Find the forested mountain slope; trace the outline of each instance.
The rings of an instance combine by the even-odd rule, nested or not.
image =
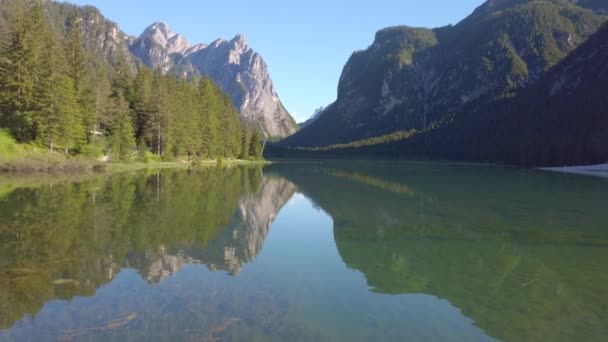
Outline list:
[[[457,25],[433,29],[402,27],[387,28],[378,32],[373,43],[368,49],[354,53],[344,68],[339,84],[337,101],[330,106],[321,118],[299,132],[281,142],[283,147],[317,147],[350,142],[379,136],[400,130],[424,130],[450,121],[456,116],[478,110],[487,104],[512,96],[520,89],[536,82],[549,70],[598,30],[607,18],[602,9],[594,11],[565,0],[489,0]],[[589,1],[580,1],[586,6],[591,8],[607,6]]]
[[[420,131],[413,130],[378,138],[374,141],[365,141],[322,149],[294,149],[274,147],[273,156],[324,157],[422,158],[443,159],[499,163],[528,166],[555,166],[603,163],[608,162],[608,97],[606,93],[606,80],[608,76],[608,23],[586,42],[540,77],[538,81],[518,90],[513,96],[487,103],[476,109],[451,117],[448,121]]]

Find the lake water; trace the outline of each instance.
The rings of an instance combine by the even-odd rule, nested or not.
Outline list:
[[[523,170],[455,165],[392,163],[318,163],[277,164],[262,168],[242,167],[152,171],[67,179],[53,178],[0,178],[0,341],[483,341],[608,341],[608,180]]]

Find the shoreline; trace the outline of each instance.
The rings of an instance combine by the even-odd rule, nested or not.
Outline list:
[[[240,160],[224,160],[220,161],[214,160],[203,160],[201,161],[197,161],[194,164],[185,162],[162,162],[146,163],[140,162],[107,164],[105,172],[115,173],[120,172],[154,169],[186,169],[190,168],[195,169],[199,167],[220,166],[249,165],[268,165],[272,162],[263,160],[258,161]]]
[[[0,161],[0,177],[20,175],[27,176],[62,175],[72,175],[103,174],[127,172],[132,171],[162,169],[195,169],[199,167],[221,166],[254,165],[267,165],[273,163],[265,160],[258,160],[254,161],[246,160],[202,160],[192,163],[180,161],[170,162],[153,162],[149,163],[141,162],[130,162],[118,163],[100,162],[96,160],[77,159],[51,163],[40,162],[25,159],[23,160],[16,160],[16,163],[10,163],[2,164]]]
[[[587,165],[579,166],[572,166],[556,167],[538,168],[538,170],[567,174],[583,175],[600,177],[604,178],[608,178],[608,163],[604,164]]]

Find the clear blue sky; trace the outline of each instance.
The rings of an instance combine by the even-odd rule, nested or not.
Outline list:
[[[184,36],[192,43],[209,43],[218,38],[228,39],[241,32],[247,37],[250,47],[260,53],[267,63],[277,91],[284,104],[298,121],[303,121],[319,106],[329,104],[335,100],[338,81],[343,67],[353,51],[366,48],[371,44],[376,31],[387,26],[400,25],[435,27],[457,23],[485,1],[482,0],[244,0],[69,0],[74,3],[95,5],[105,16],[119,24],[127,34],[138,35],[148,26],[156,21],[164,21],[177,32]]]

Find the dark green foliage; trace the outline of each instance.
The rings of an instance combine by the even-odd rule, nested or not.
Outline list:
[[[241,133],[241,146],[240,151],[239,158],[243,159],[247,159],[249,157],[250,153],[250,149],[252,136],[254,131],[246,124],[243,124],[241,128],[242,132]]]
[[[89,72],[87,69],[87,63],[83,43],[81,20],[75,16],[70,16],[68,19],[69,31],[66,44],[68,63],[68,74],[71,78],[73,82],[76,99],[80,110],[80,124],[86,129],[93,129],[94,123],[94,102],[91,101],[93,94],[92,84],[87,77]],[[94,135],[87,134],[86,137],[89,142]]]
[[[250,150],[249,155],[254,158],[259,159],[263,158],[262,157],[264,145],[265,145],[263,133],[262,134],[261,130],[256,130],[253,134],[250,141],[249,152]]]
[[[474,111],[492,102],[514,96],[518,89],[533,83],[597,31],[606,20],[608,16],[576,5],[567,0],[495,0],[486,2],[471,15],[456,25],[431,30],[407,27],[386,28],[377,33],[375,41],[368,49],[354,53],[346,65],[339,84],[337,101],[326,110],[323,116],[299,132],[281,142],[284,147],[319,147],[352,142],[385,135],[398,130],[407,131],[411,129],[422,130],[436,122],[443,122],[463,113]]]
[[[14,16],[11,21],[12,30],[2,42],[2,53],[0,57],[0,104],[2,108],[0,122],[3,127],[8,128],[18,141],[26,141],[36,139],[36,134],[34,123],[38,111],[37,87],[42,77],[44,60],[45,38],[49,37],[47,28],[45,27],[41,9],[38,5],[27,12],[21,12]]]
[[[108,145],[105,149],[111,152],[116,160],[129,160],[135,152],[135,141],[143,142],[140,147],[141,153],[152,151],[158,158],[171,159],[180,157],[221,158],[251,158],[250,150],[260,156],[261,142],[251,145],[252,128],[241,123],[239,115],[230,98],[209,78],[185,80],[174,75],[165,75],[159,70],[154,72],[142,65],[136,72],[127,51],[117,47],[105,56],[91,46],[93,39],[114,26],[110,22],[97,27],[90,22],[102,18],[96,9],[87,7],[82,8],[67,4],[46,3],[30,5],[24,0],[21,6],[9,7],[21,9],[11,15],[11,23],[0,28],[8,32],[0,37],[0,128],[7,128],[19,142],[40,144],[50,148],[78,152],[91,150],[90,146],[96,146],[95,151],[107,140]],[[8,18],[11,11],[2,8],[0,18]]]
[[[221,125],[219,116],[221,108],[221,104],[216,92],[216,88],[212,80],[205,76],[199,83],[199,102],[200,110],[204,113],[200,123],[202,131],[209,132],[203,137],[202,146],[202,152],[204,156],[213,158],[218,156],[219,152],[218,143],[221,138],[220,133]]]
[[[47,47],[46,54],[45,71],[41,74],[42,78],[39,82],[37,91],[38,111],[34,122],[37,140],[47,145],[53,150],[53,145],[58,145],[66,150],[74,148],[83,142],[85,133],[82,124],[82,110],[79,106],[74,83],[67,72],[67,65],[64,52],[58,44],[52,43]]]
[[[362,141],[323,148],[283,148],[273,145],[269,155],[277,157],[333,157],[350,158],[357,156],[380,158],[428,158],[500,163],[528,166],[557,166],[604,163],[608,161],[608,98],[606,94],[605,80],[608,76],[608,23],[564,60],[551,69],[537,82],[517,92],[516,96],[487,104],[476,110],[461,113],[448,120],[430,125],[426,130],[392,140],[385,139],[392,135],[372,139],[372,144],[366,144]]]
[[[122,99],[117,99],[115,120],[110,140],[111,153],[114,160],[127,161],[132,159],[135,146],[135,136],[131,117],[129,114],[128,103]]]
[[[224,158],[250,157],[246,152],[243,156],[243,139],[250,140],[252,128],[241,123],[238,113],[230,100],[210,78],[204,78],[199,81],[181,79],[172,75],[164,76],[158,70],[153,74],[143,67],[135,78],[132,107],[135,114],[137,125],[137,137],[143,139],[157,155],[165,157],[194,156],[211,159],[226,157]]]

